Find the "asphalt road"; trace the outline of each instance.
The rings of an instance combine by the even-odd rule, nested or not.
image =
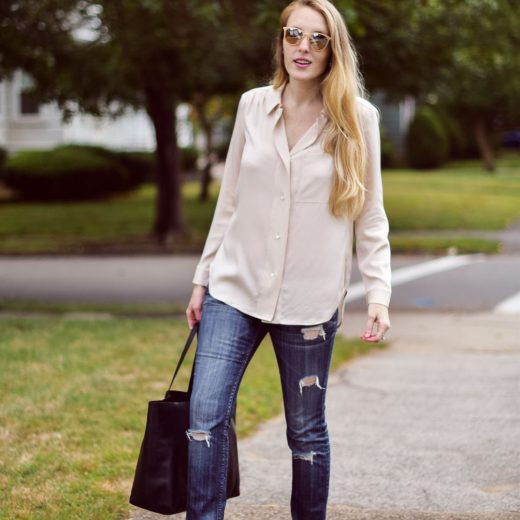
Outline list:
[[[191,292],[191,279],[199,256],[181,256],[84,257],[0,257],[0,299],[26,299],[48,301],[61,301],[143,303],[178,303],[185,306]],[[431,274],[417,274],[409,281],[394,283],[391,306],[394,311],[422,310],[441,311],[465,311],[472,312],[492,310],[504,300],[520,293],[520,255],[506,255],[486,256],[474,255],[469,263],[456,267],[450,267]],[[394,277],[404,270],[414,270],[414,266],[423,265],[431,261],[432,257],[417,257],[395,256],[393,260]],[[358,286],[357,296],[349,301],[346,309],[354,311],[364,309],[363,289]],[[361,279],[355,267],[351,283],[356,286]],[[350,293],[355,296],[355,290]]]

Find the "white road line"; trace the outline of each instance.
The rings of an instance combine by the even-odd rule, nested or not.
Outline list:
[[[511,315],[520,314],[520,292],[503,301],[494,307],[493,311],[497,314],[506,314]]]
[[[482,261],[486,258],[484,254],[473,254],[471,255],[455,255],[443,257],[398,269],[392,272],[392,287],[393,287],[431,275],[463,266]],[[347,296],[346,301],[349,302],[365,297],[365,291],[363,283],[359,282],[350,286]]]

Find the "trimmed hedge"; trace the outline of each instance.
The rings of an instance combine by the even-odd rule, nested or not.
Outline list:
[[[155,152],[120,151],[114,152],[123,165],[133,171],[137,175],[141,175],[145,181],[154,181],[156,174],[157,162]],[[190,173],[197,170],[197,162],[200,154],[197,148],[192,145],[187,147],[179,147],[180,175]]]
[[[124,167],[128,169],[133,177],[137,179],[140,183],[153,180],[155,175],[156,165],[155,153],[151,152],[123,151],[117,151],[112,153]]]
[[[8,158],[4,166],[1,177],[6,185],[20,194],[22,198],[29,200],[82,200],[100,198],[116,193],[133,190],[145,180],[146,172],[125,154],[117,153],[101,147],[80,145],[63,145],[50,150],[29,150],[21,151]]]
[[[434,110],[429,106],[425,105],[418,109],[408,131],[406,138],[406,147],[407,159],[410,167],[417,169],[431,169],[440,167],[447,159],[449,147],[447,135],[441,123]]]

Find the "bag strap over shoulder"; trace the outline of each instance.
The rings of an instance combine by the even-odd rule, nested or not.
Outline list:
[[[189,335],[187,339],[176,368],[167,391],[166,396],[171,389],[171,388],[179,370],[189,349],[194,338],[198,331],[199,323],[196,323],[191,330]],[[193,376],[193,371],[194,367],[192,367],[192,373],[190,378],[189,393],[191,393],[191,389]]]

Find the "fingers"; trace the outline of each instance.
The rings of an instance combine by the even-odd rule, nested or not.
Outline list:
[[[368,341],[372,338],[374,337],[372,332],[374,327],[374,324],[376,320],[376,316],[373,316],[369,314],[363,336],[361,336],[361,339]]]
[[[202,313],[202,306],[198,306],[196,307],[190,302],[186,311],[186,314],[189,328],[192,329],[194,325],[200,321]]]
[[[202,310],[204,298],[204,292],[202,292],[196,288],[195,288],[192,294],[190,301],[186,310],[186,314],[188,325],[191,330],[196,323],[200,322],[202,314]]]
[[[386,306],[378,304],[370,304],[369,306],[367,323],[364,334],[360,337],[363,341],[371,343],[377,343],[385,340],[385,335],[390,328],[390,323],[388,313],[388,309]]]
[[[189,307],[188,308],[186,311],[186,315],[189,328],[191,330],[193,327],[197,322],[195,314],[193,310]]]

